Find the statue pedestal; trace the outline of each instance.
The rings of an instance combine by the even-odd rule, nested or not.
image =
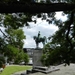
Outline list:
[[[33,66],[32,73],[36,72],[49,73],[53,71],[56,71],[60,69],[56,67],[51,66],[49,67],[47,67],[43,66],[40,60],[43,53],[43,50],[41,49],[35,49],[33,52]]]
[[[42,66],[42,64],[40,60],[41,60],[42,53],[43,53],[41,49],[35,49],[33,52],[33,68],[36,66]]]

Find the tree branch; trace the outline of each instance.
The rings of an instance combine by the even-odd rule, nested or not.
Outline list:
[[[0,28],[1,33],[6,37],[4,38],[8,37]]]
[[[73,50],[73,46],[71,38],[69,36],[71,28],[72,23],[73,24],[74,12],[73,10],[71,13],[71,15],[70,20],[68,24],[70,24],[68,26],[68,30],[66,34],[66,38],[67,40],[70,45],[70,49],[69,53]]]
[[[41,3],[27,3],[29,4],[23,3],[14,3],[10,4],[12,3],[7,4],[3,3],[0,3],[0,11],[1,9],[0,13],[16,13],[20,12],[31,13],[48,13],[58,11],[70,11],[74,9],[75,8],[75,4],[61,3],[53,3],[49,4]]]

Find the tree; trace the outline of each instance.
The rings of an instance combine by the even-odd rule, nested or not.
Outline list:
[[[10,58],[9,59],[13,60],[11,59],[15,59],[16,56],[21,52],[22,52],[23,48],[24,41],[22,40],[26,38],[26,36],[25,36],[23,31],[21,30],[23,29],[16,29],[16,30],[9,27],[5,30],[6,32],[8,37],[6,39],[7,45],[7,49],[5,55],[6,55]],[[15,57],[14,58],[14,56],[15,56]],[[19,58],[20,58],[20,57],[19,56]],[[20,60],[19,59],[19,61],[20,61]]]
[[[3,64],[5,63],[5,60],[3,56],[0,56],[0,68],[3,68]]]
[[[5,51],[4,52],[4,56],[7,56],[8,57],[8,61],[12,61],[13,58],[14,60],[19,53],[20,52],[19,49],[14,46],[10,44],[9,43],[6,47]]]
[[[3,33],[3,37],[1,37],[0,42],[1,40],[1,44],[0,45],[1,45],[0,50],[0,54],[1,52],[4,56],[8,56],[8,60],[10,60],[15,59],[15,58],[18,54],[18,53],[22,51],[24,42],[23,39],[26,39],[26,35],[25,37],[24,33],[22,29],[16,29],[11,26],[12,24],[12,20],[10,23],[10,27],[9,25],[6,25],[5,31],[4,33],[1,29],[0,31]],[[6,20],[6,22],[7,22],[7,21]],[[5,25],[5,24],[4,23],[4,25]],[[15,56],[15,57],[14,58],[14,56]]]
[[[3,32],[0,28],[0,30],[3,35],[3,37],[1,37],[0,42],[1,40],[0,54],[1,52],[4,56],[8,56],[9,58],[8,57],[9,60],[12,59],[10,60],[14,59],[14,55],[16,57],[18,54],[19,53],[22,51],[24,42],[23,39],[26,39],[26,36],[25,36],[23,31],[22,31],[21,27],[25,26],[29,26],[28,23],[28,19],[30,23],[31,20],[32,22],[32,13],[30,16],[29,13],[24,14],[26,13],[10,13],[12,14],[8,13],[3,13],[5,14],[0,14],[0,26],[5,28],[5,32]],[[10,0],[7,1],[8,0],[3,0],[5,1],[2,3],[7,4],[5,3],[9,4],[9,2],[8,1]]]
[[[65,14],[67,14],[68,19],[66,20],[68,21],[62,22],[62,20],[56,21],[58,20],[54,21],[54,25],[55,23],[59,28],[59,30],[55,33],[56,34],[52,36],[52,42],[53,44],[57,44],[57,48],[54,49],[49,55],[46,61],[47,62],[48,61],[47,65],[52,64],[58,61],[59,58],[61,58],[61,60],[64,64],[65,63],[69,65],[72,61],[74,63],[75,62],[74,59],[75,59],[73,54],[75,53],[74,50],[75,52],[74,48],[75,50],[74,46],[75,40],[74,34],[75,36],[75,31],[74,30],[75,26],[74,23],[75,25],[74,20],[74,14],[75,10],[71,10],[73,11],[62,12]],[[71,1],[71,3],[75,3],[74,1]],[[59,48],[58,46],[59,44]]]
[[[14,60],[16,64],[20,64],[21,62],[25,62],[25,64],[28,64],[29,60],[29,58],[28,54],[23,52],[23,51],[20,52],[16,55],[18,56],[15,56]]]
[[[46,44],[43,49],[43,54],[41,58],[41,62],[42,62],[44,66],[48,66],[53,65],[60,64],[62,59],[61,59],[60,55],[61,57],[60,53],[61,55],[59,48],[59,46],[57,44],[50,42]],[[58,59],[59,59],[59,60],[58,61]]]
[[[1,36],[0,39],[0,53],[3,54],[4,54],[4,52],[6,48],[5,49],[6,45],[6,44],[3,38]]]
[[[23,47],[24,42],[23,39],[26,39],[26,35],[25,37],[24,33],[22,29],[18,29],[14,30],[14,29],[9,28],[5,30],[8,36],[6,39],[6,40],[8,43],[9,44],[13,45],[17,48],[22,49]]]
[[[52,39],[51,42],[52,43],[57,45],[57,48],[53,48],[55,49],[51,52],[53,53],[50,53],[47,60],[45,61],[49,60],[51,61],[48,61],[47,65],[51,64],[56,62],[57,64],[58,59],[62,58],[61,59],[59,62],[61,61],[61,63],[65,63],[69,65],[71,62],[74,63],[75,63],[75,61],[73,60],[75,60],[74,56],[75,52],[74,53],[75,49],[74,47],[75,41],[74,33],[75,34],[74,28],[74,24],[73,19],[74,21],[73,15],[74,17],[74,11],[70,12],[69,11],[68,19],[64,22],[60,21],[56,23],[55,23],[59,28],[59,30],[51,37],[50,38]],[[50,47],[48,48],[49,52],[51,49],[49,49],[52,47],[48,46],[46,47]],[[46,48],[45,50],[47,50]],[[59,54],[59,58],[58,56]]]
[[[24,53],[24,59],[23,59],[26,65],[27,63],[28,65],[29,59],[29,58],[28,54]]]

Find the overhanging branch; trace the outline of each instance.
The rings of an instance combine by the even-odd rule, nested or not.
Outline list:
[[[74,14],[75,10],[74,9],[71,13],[70,22],[69,20],[68,30],[66,34],[66,38],[68,42],[70,45],[70,50],[69,52],[70,54],[73,49],[72,39],[69,37],[70,32],[71,28],[72,23],[73,25],[74,18]]]
[[[75,4],[61,3],[53,3],[49,4],[39,3],[28,3],[30,4],[22,3],[14,3],[10,4],[0,3],[0,13],[15,13],[20,12],[24,12],[28,13],[26,12],[31,13],[48,13],[58,11],[70,11],[74,9],[75,8]]]

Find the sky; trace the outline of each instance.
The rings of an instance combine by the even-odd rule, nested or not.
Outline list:
[[[35,39],[34,41],[33,36],[37,36],[39,30],[42,37],[44,36],[48,37],[53,34],[58,30],[58,27],[54,25],[50,24],[47,24],[49,23],[44,20],[42,21],[40,17],[38,20],[37,18],[37,23],[36,24],[32,23],[30,23],[31,28],[30,26],[30,28],[24,27],[23,29],[25,36],[26,34],[26,39],[24,40],[24,44],[23,48],[36,48]],[[62,19],[64,22],[67,18],[66,15],[64,16],[61,15],[62,12],[57,12],[55,17],[58,19]],[[43,47],[42,43],[40,43],[39,46],[41,49]]]

